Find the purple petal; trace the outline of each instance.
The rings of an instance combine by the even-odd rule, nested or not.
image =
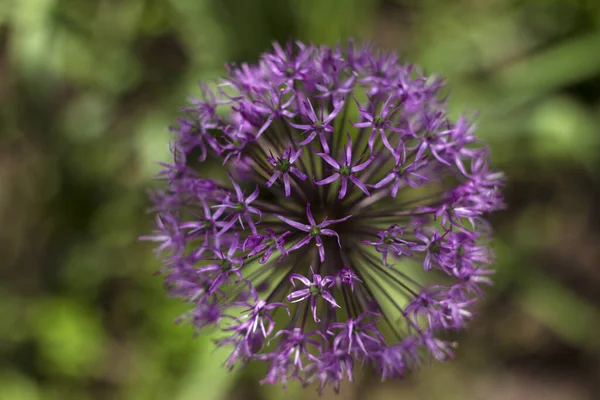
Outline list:
[[[312,214],[311,210],[310,203],[308,203],[306,209],[307,217],[309,221],[311,227],[314,226],[316,226],[316,223]],[[310,230],[310,226],[307,230],[308,231]]]
[[[307,131],[311,129],[311,125],[301,124],[295,124],[291,122],[289,122],[289,125],[295,128],[300,130]]]
[[[428,142],[424,141],[419,145],[417,153],[415,157],[415,160],[420,160],[424,152],[427,148],[427,143]]]
[[[262,214],[261,211],[254,207],[250,206],[248,206],[247,209],[248,212],[255,214],[259,216],[259,223],[262,218]]]
[[[291,163],[294,163],[301,155],[302,154],[302,150],[301,148],[294,152],[289,159],[290,164]]]
[[[289,197],[291,192],[290,185],[290,181],[289,174],[285,173],[283,177],[284,182],[284,186],[285,192],[286,197]]]
[[[352,141],[349,133],[347,133],[348,143],[345,150],[346,164],[347,165],[351,165],[352,157]]]
[[[351,215],[350,215],[343,218],[339,219],[323,221],[319,226],[321,228],[323,228],[333,224],[345,221],[353,216]]]
[[[396,181],[392,188],[391,193],[392,197],[395,198],[396,198],[401,182],[400,180],[396,180]]]
[[[340,164],[337,161],[327,154],[323,153],[317,153],[318,157],[319,156],[326,162],[331,166],[337,170],[341,169],[340,168]]]
[[[360,190],[368,196],[370,196],[370,193],[366,187],[356,176],[352,175],[349,178]]]
[[[384,186],[394,179],[395,177],[395,173],[393,172],[391,173],[390,173],[384,178],[373,186],[374,188],[378,189]]]
[[[202,204],[204,215],[206,219],[210,219],[211,218],[211,214],[210,209],[204,199],[200,199],[200,200]]]
[[[369,125],[366,126],[372,125],[373,121],[374,121],[374,117],[369,114],[366,110],[361,107],[359,107],[360,111],[362,117],[368,121],[369,121]]]
[[[312,131],[310,135],[305,139],[297,144],[301,145],[305,145],[309,143],[314,139],[317,134],[317,132],[316,131]]]
[[[372,122],[364,122],[360,123],[352,123],[353,126],[359,128],[365,128],[371,126],[372,126]]]
[[[341,245],[339,235],[334,231],[330,229],[322,229],[320,233],[326,236],[335,236],[337,239],[338,245],[341,249]]]
[[[272,248],[268,248],[259,262],[261,264],[265,264],[268,260],[274,251],[274,249]]]
[[[311,235],[308,235],[306,236],[294,245],[288,250],[290,252],[302,247],[307,244],[311,241],[312,237]]]
[[[309,286],[311,285],[311,281],[306,277],[302,275],[294,273],[290,275],[290,282],[295,286],[294,280],[296,279],[301,281],[305,286]]]
[[[234,218],[233,218],[225,224],[219,232],[218,235],[219,236],[226,232],[236,223],[236,219]]]
[[[272,114],[266,121],[256,134],[256,138],[259,138],[264,132],[271,124],[274,118],[274,117]]]
[[[311,227],[311,226],[303,224],[300,223],[289,219],[280,215],[276,215],[274,216],[280,219],[284,222],[291,226],[295,227],[295,228],[305,232],[309,232]]]
[[[322,286],[322,280],[321,275],[317,274],[314,273],[314,270],[313,272],[313,283],[316,287],[321,288]],[[316,242],[319,243],[319,241]],[[312,272],[312,267],[311,270]]]
[[[317,242],[321,242],[320,246],[318,243],[318,250],[321,262],[324,262],[325,258],[325,250],[323,245],[322,244],[322,240],[317,235]]]
[[[311,300],[311,309],[314,321],[316,322],[320,322],[321,320],[317,317],[316,313],[317,309],[317,299],[316,297],[312,297]]]
[[[246,199],[244,203],[247,204],[249,204],[257,198],[259,193],[259,188],[257,184],[255,190],[247,199]]]
[[[385,132],[383,129],[380,130],[381,134],[382,135],[380,135],[385,147],[393,153],[395,152],[389,141]]]
[[[227,254],[230,259],[237,250],[238,248],[239,237],[239,234],[235,233],[234,237]]]
[[[289,171],[294,174],[297,178],[303,181],[304,181],[307,179],[307,175],[301,172],[296,168],[295,167],[291,167]]]
[[[319,136],[320,142],[325,153],[329,153],[330,150],[329,149],[325,135],[325,134],[322,130],[320,133],[319,131]],[[326,130],[328,130],[327,127]]]
[[[304,300],[310,296],[310,290],[308,289],[300,289],[302,290],[295,291],[291,293],[291,294],[287,296],[288,301],[295,303]]]
[[[307,104],[310,109],[310,114],[308,115],[310,119],[313,123],[317,121],[316,120],[317,117],[311,102],[308,99],[307,101],[306,99],[305,104]]]
[[[347,176],[343,176],[341,179],[341,187],[339,193],[338,199],[342,199],[345,197],[347,190],[347,184],[348,178]]]
[[[318,185],[324,185],[332,183],[340,177],[340,174],[336,173],[324,179],[319,181],[315,181],[315,184]]]
[[[357,172],[361,171],[367,167],[376,157],[378,155],[374,154],[373,153],[370,158],[363,163],[355,166],[351,168],[351,172]]]
[[[320,295],[335,308],[341,308],[336,302],[334,298],[329,292],[325,291]]]
[[[241,202],[243,201],[243,193],[241,189],[237,184],[234,179],[230,172],[228,174],[230,179],[233,185],[237,196],[237,200]]]
[[[265,185],[266,187],[270,188],[280,176],[281,174],[281,172],[279,171],[275,171],[275,172],[271,178],[269,179]]]
[[[441,157],[437,151],[437,150],[430,146],[430,149],[433,155],[436,159],[442,163],[450,166],[451,164],[446,160]]]
[[[335,278],[331,276],[326,276],[322,281],[322,285],[325,287],[331,287],[335,282]]]

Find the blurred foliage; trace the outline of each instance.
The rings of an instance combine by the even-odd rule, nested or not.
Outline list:
[[[400,51],[404,58],[447,77],[453,114],[478,111],[479,134],[492,145],[495,164],[509,174],[508,210],[494,217],[497,234],[497,281],[471,330],[463,333],[457,361],[424,369],[401,382],[379,384],[366,378],[343,388],[342,398],[405,399],[594,399],[600,388],[600,207],[600,8],[595,0],[423,0],[247,0],[5,0],[0,3],[0,222],[0,257],[2,264],[0,286],[0,400],[75,399],[279,399],[282,389],[259,386],[262,371],[251,369],[230,373],[220,365],[226,354],[212,345],[210,336],[193,338],[191,327],[172,324],[185,307],[165,297],[160,279],[151,275],[158,266],[148,246],[137,242],[136,237],[149,230],[146,190],[152,187],[158,161],[168,159],[168,128],[186,97],[197,93],[197,82],[223,75],[225,62],[251,62],[275,40],[297,39],[332,44],[349,36],[373,40],[381,47]],[[287,398],[315,398],[314,391],[290,387]]]

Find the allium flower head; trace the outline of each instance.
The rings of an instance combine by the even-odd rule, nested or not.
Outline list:
[[[320,47],[298,43],[274,44],[274,51],[263,55],[257,65],[228,66],[228,76],[212,88],[202,84],[200,97],[185,107],[171,143],[173,159],[160,174],[166,181],[166,188],[152,195],[156,224],[155,233],[142,238],[156,242],[168,293],[191,303],[191,310],[181,317],[199,328],[212,327],[223,334],[217,345],[233,348],[225,363],[230,367],[251,362],[265,362],[269,370],[262,383],[318,382],[320,390],[329,385],[337,391],[342,380],[352,380],[359,368],[368,366],[383,379],[400,377],[423,358],[447,359],[453,355],[454,344],[442,338],[463,327],[473,315],[473,306],[490,280],[492,256],[488,245],[491,231],[485,219],[487,213],[504,207],[500,191],[504,175],[489,168],[487,147],[474,136],[474,126],[463,116],[453,123],[439,94],[443,81],[422,74],[416,66],[399,64],[396,55],[373,51],[370,46]]]

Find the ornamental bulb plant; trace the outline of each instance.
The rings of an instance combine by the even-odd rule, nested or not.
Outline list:
[[[211,87],[200,85],[201,97],[190,100],[172,133],[172,159],[159,174],[165,182],[161,190],[151,193],[156,231],[142,239],[156,242],[167,292],[188,302],[191,309],[180,318],[199,328],[219,330],[217,346],[229,346],[231,354],[224,362],[230,368],[252,362],[267,363],[263,384],[286,383],[293,380],[338,390],[343,379],[352,381],[358,369],[368,369],[383,379],[400,377],[423,361],[452,358],[454,346],[447,335],[463,327],[473,316],[473,306],[491,280],[490,227],[485,218],[488,213],[503,207],[500,190],[504,175],[489,168],[489,150],[474,134],[474,125],[464,116],[451,121],[442,94],[443,80],[423,74],[416,66],[400,64],[396,55],[349,43],[331,48],[290,42],[262,55],[257,65],[228,66],[228,76]]]

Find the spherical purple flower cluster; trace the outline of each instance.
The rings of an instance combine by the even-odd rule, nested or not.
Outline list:
[[[263,383],[285,383],[292,379],[307,384],[318,382],[320,389],[330,384],[337,391],[342,380],[352,380],[356,367],[368,366],[383,379],[400,377],[426,354],[443,361],[453,355],[453,344],[443,339],[445,332],[463,328],[473,315],[472,305],[482,293],[482,285],[490,284],[490,230],[484,215],[502,207],[503,174],[489,169],[488,150],[474,135],[474,127],[464,116],[452,123],[440,95],[443,81],[423,75],[415,66],[399,64],[396,55],[373,51],[369,46],[317,47],[300,43],[274,44],[274,51],[263,55],[257,65],[229,66],[229,75],[212,90],[202,84],[202,97],[185,107],[172,141],[173,160],[160,173],[168,182],[166,189],[152,194],[157,230],[143,239],[157,241],[168,292],[191,303],[192,309],[182,317],[198,328],[213,327],[224,333],[217,345],[233,348],[226,364],[230,367],[252,361],[265,361],[269,367]]]

